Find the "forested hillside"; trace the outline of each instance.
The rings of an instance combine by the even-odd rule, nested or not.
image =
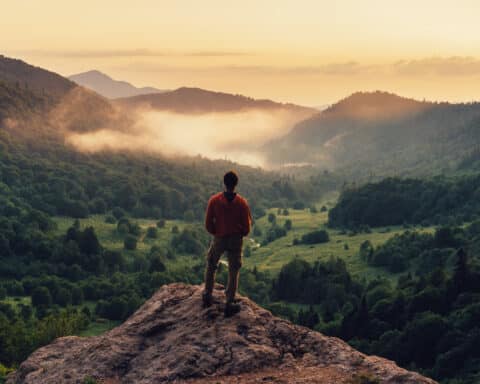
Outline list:
[[[10,58],[0,55],[0,81],[11,84],[17,88],[22,89],[26,89],[44,95],[49,95],[54,97],[58,100],[69,91],[76,87],[75,83],[53,72],[26,63],[20,60]]]
[[[260,213],[262,209],[276,204],[289,206],[298,200],[307,201],[317,198],[321,193],[336,187],[334,183],[325,183],[329,176],[320,176],[312,182],[294,182],[287,177],[223,161],[213,161],[201,158],[188,158],[169,160],[153,155],[137,153],[112,153],[84,154],[75,151],[54,138],[42,141],[37,139],[17,140],[14,133],[4,131],[0,135],[0,179],[15,195],[31,203],[33,207],[52,215],[64,215],[74,217],[85,217],[91,213],[104,213],[117,207],[136,217],[181,218],[188,214],[200,220],[209,196],[222,188],[221,180],[225,169],[236,168],[242,176],[240,191],[248,196],[255,213]]]
[[[340,259],[310,264],[297,258],[283,267],[278,276],[272,283],[271,298],[304,305],[299,311],[293,311],[287,306],[278,303],[271,306],[274,311],[302,324],[328,334],[340,337],[366,353],[380,355],[394,360],[402,366],[417,370],[444,383],[477,383],[478,377],[480,330],[478,326],[480,285],[479,226],[478,222],[466,228],[456,227],[441,227],[433,234],[421,234],[411,230],[395,237],[382,246],[374,247],[367,241],[359,249],[360,256],[379,268],[390,268],[396,272],[408,269],[416,272],[406,272],[395,282],[380,278],[364,282],[351,277],[346,264]]]
[[[455,170],[462,161],[478,150],[480,139],[480,103],[462,104],[436,103],[415,101],[384,92],[364,93],[359,92],[335,104],[326,110],[298,124],[284,137],[273,141],[264,147],[273,164],[294,163],[311,163],[321,168],[333,170],[341,170],[358,179],[375,176],[411,175],[422,176]]]
[[[129,124],[129,119],[102,97],[52,73],[29,65],[23,62],[2,57],[0,61],[6,74],[2,77],[8,82],[0,84],[0,112],[2,116],[0,136],[0,179],[14,195],[25,200],[35,208],[52,215],[65,215],[75,217],[84,217],[91,213],[103,213],[118,207],[135,216],[163,218],[182,218],[187,215],[198,219],[202,217],[205,203],[210,195],[221,188],[221,175],[229,168],[236,168],[242,175],[241,191],[248,196],[255,211],[274,204],[283,205],[293,204],[296,200],[309,201],[336,185],[323,176],[316,177],[318,184],[307,182],[293,182],[286,177],[224,161],[212,161],[202,158],[165,158],[159,155],[137,152],[104,152],[93,154],[79,152],[65,143],[65,133],[74,131],[79,132],[95,130],[108,125],[120,130]],[[49,83],[52,78],[52,88],[40,88]]]
[[[480,214],[480,177],[476,175],[463,176],[459,175],[451,178],[439,177],[432,179],[411,179],[389,178],[376,183],[369,183],[364,185],[347,187],[343,190],[335,207],[329,211],[329,224],[335,227],[358,228],[364,226],[376,227],[381,226],[411,224],[436,225],[449,223],[458,224],[465,222],[470,222],[478,218]]]

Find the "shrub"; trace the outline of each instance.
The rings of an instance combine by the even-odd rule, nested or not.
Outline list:
[[[329,241],[329,236],[327,231],[325,230],[315,230],[317,231],[310,232],[302,236],[301,242],[304,244],[310,244],[325,243]]]
[[[293,205],[293,209],[297,210],[301,210],[305,209],[305,203],[301,201],[295,201]]]
[[[292,221],[289,219],[287,219],[284,224],[285,231],[286,230],[288,231],[292,229]]]
[[[265,243],[267,244],[281,237],[286,236],[287,233],[285,228],[279,226],[275,224],[270,228],[269,229],[266,234]]]
[[[180,233],[172,237],[171,242],[173,249],[180,253],[195,254],[199,255],[203,253],[206,244],[203,244],[202,233],[204,233],[195,230],[186,228]]]
[[[124,217],[123,217],[119,219],[117,225],[117,231],[121,234],[126,234],[130,232],[130,223],[128,219]]]
[[[149,227],[147,230],[146,236],[149,238],[157,238],[158,236],[158,232],[157,228],[152,226],[153,227]]]
[[[105,218],[105,223],[110,224],[115,224],[116,222],[116,218],[112,215],[107,215]]]
[[[276,215],[273,213],[269,213],[268,216],[268,222],[272,223],[272,224],[276,222]]]
[[[126,216],[126,211],[119,207],[116,207],[112,209],[112,214],[118,221],[121,218]]]
[[[14,369],[13,368],[9,368],[5,366],[0,363],[0,383],[4,383],[6,379],[6,376],[10,373],[14,371]]]
[[[126,236],[124,240],[124,248],[127,250],[135,250],[137,247],[137,240],[136,236],[130,234]]]
[[[150,266],[149,271],[152,272],[162,272],[166,270],[165,264],[163,263],[163,259],[159,255],[155,255],[157,256],[152,257],[150,261]]]
[[[166,223],[167,222],[163,219],[160,219],[156,224],[158,228],[164,228]]]
[[[253,229],[253,235],[257,237],[262,236],[263,233],[262,232],[261,228],[257,225],[255,225]]]

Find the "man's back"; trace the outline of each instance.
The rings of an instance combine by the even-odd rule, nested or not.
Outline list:
[[[205,225],[209,233],[218,237],[223,237],[235,234],[239,234],[243,236],[247,236],[250,230],[251,218],[250,210],[247,202],[243,197],[238,194],[230,192],[219,192],[211,197],[208,203]]]

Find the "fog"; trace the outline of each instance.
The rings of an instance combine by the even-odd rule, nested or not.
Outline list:
[[[199,155],[213,159],[227,159],[248,165],[264,167],[266,164],[259,149],[264,143],[287,132],[299,119],[298,115],[286,110],[279,109],[268,111],[252,110],[230,113],[182,114],[149,110],[139,112],[136,121],[127,130],[109,126],[87,133],[67,133],[66,140],[80,151],[93,152],[107,150],[121,150],[144,151],[160,153],[166,156],[195,156]]]

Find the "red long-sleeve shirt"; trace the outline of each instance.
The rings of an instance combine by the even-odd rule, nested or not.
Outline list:
[[[219,237],[223,237],[234,234],[239,234],[245,237],[250,232],[251,222],[252,221],[250,209],[246,200],[237,193],[233,199],[234,200],[229,201],[222,191],[212,196],[209,200],[206,212],[205,222],[205,226],[208,232],[213,235]]]

